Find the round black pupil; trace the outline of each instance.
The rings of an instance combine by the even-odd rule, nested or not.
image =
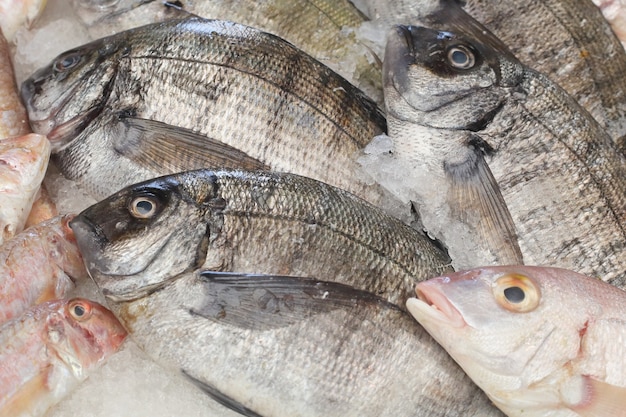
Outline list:
[[[454,52],[453,50],[451,57],[452,61],[456,64],[463,65],[467,63],[469,58],[466,52],[459,50],[455,50]]]
[[[141,200],[137,202],[136,203],[136,209],[139,214],[144,215],[145,215],[151,212],[153,208],[153,204],[150,202],[146,200]]]
[[[522,302],[525,298],[525,294],[523,290],[521,288],[517,287],[509,287],[504,290],[504,294],[507,300],[513,303],[518,303]]]
[[[74,307],[74,312],[76,316],[81,317],[85,314],[85,308],[79,305],[78,305]]]

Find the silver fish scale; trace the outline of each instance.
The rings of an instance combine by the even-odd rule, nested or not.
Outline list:
[[[575,103],[541,75],[528,69],[520,85],[526,94],[517,102],[513,99],[510,107],[497,118],[513,120],[512,127],[502,142],[493,141],[497,151],[489,162],[515,222],[525,263],[559,266],[603,279],[626,289],[626,159],[612,144],[611,140],[588,115],[577,110]],[[483,133],[492,138],[498,138],[488,127]],[[496,121],[491,128],[497,130],[501,127]]]
[[[223,211],[224,224],[219,235],[211,235],[210,253],[214,250],[220,254],[217,260],[208,255],[204,268],[225,270],[250,273],[259,272],[321,277],[334,270],[334,280],[362,288],[382,296],[390,302],[403,306],[407,297],[412,296],[415,284],[423,279],[441,274],[449,269],[449,260],[426,236],[348,193],[304,177],[257,173],[252,174],[217,172],[217,195],[227,203]]]

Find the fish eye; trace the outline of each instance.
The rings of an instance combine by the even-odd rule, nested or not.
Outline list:
[[[144,195],[135,198],[130,202],[129,207],[130,212],[133,217],[141,219],[147,219],[153,217],[157,212],[159,202],[154,196]]]
[[[493,285],[493,290],[494,296],[498,304],[509,311],[522,313],[534,310],[538,306],[541,297],[539,287],[529,277],[519,274],[507,274],[497,279]]]
[[[59,57],[54,63],[53,67],[56,72],[64,72],[69,70],[75,67],[81,60],[81,54],[77,52],[72,52]]]
[[[475,56],[473,52],[467,47],[462,45],[457,45],[448,49],[447,54],[447,58],[450,65],[455,68],[460,69],[470,69],[474,67],[475,63]]]
[[[68,307],[69,313],[71,317],[78,321],[84,321],[90,318],[92,312],[91,305],[83,300],[75,300],[70,302]]]

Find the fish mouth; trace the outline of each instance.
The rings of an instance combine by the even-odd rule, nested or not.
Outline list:
[[[68,121],[62,124],[54,125],[54,122],[45,120],[41,122],[33,122],[36,123],[48,123],[54,126],[47,135],[48,139],[52,146],[52,151],[56,152],[63,149],[64,146],[68,144],[94,120],[100,113],[104,106],[104,102],[100,104],[92,107],[85,112],[72,118]]]
[[[462,328],[468,325],[461,314],[440,289],[428,282],[421,282],[416,287],[416,294],[418,298],[417,302],[422,303],[416,305],[421,311],[431,318],[444,323],[455,328]]]

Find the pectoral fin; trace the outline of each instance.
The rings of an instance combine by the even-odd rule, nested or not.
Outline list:
[[[582,417],[626,417],[626,388],[613,385],[597,380],[591,377],[583,377],[584,381],[585,399],[583,404],[571,406],[572,410]]]
[[[197,379],[184,370],[182,370],[183,375],[184,375],[198,387],[217,402],[234,411],[248,417],[264,417],[253,411],[220,391],[215,387]]]
[[[311,317],[317,314],[330,312],[339,309],[359,309],[375,307],[400,309],[373,294],[342,284],[307,278],[287,276],[214,272],[206,271],[201,273],[199,278],[203,281],[206,297],[203,305],[194,307],[191,313],[225,324],[248,329],[263,330],[288,326]]]
[[[470,227],[475,228],[477,235],[477,242],[482,242],[483,246],[494,254],[499,264],[523,264],[523,258],[520,250],[513,220],[495,179],[492,174],[481,150],[477,147],[469,147],[464,161],[444,164],[444,169],[451,183],[448,200],[452,213]]]
[[[247,170],[268,170],[268,166],[243,152],[222,142],[194,132],[190,130],[151,120],[126,117],[121,117],[118,124],[115,146],[116,151],[149,169],[161,171],[166,170],[172,173],[194,169],[205,168],[231,168]]]

